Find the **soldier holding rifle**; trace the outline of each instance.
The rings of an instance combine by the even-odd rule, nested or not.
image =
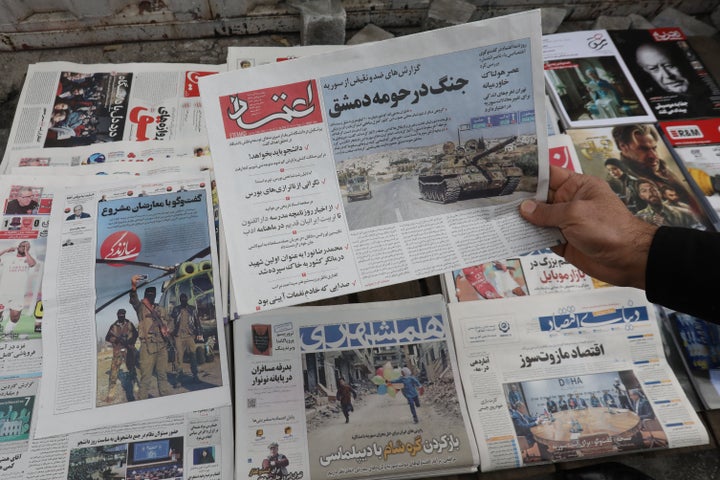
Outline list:
[[[156,287],[147,287],[144,292],[144,298],[140,300],[137,293],[137,285],[144,277],[140,275],[134,275],[131,279],[130,302],[137,312],[139,335],[141,343],[139,359],[140,373],[140,387],[137,399],[147,399],[153,380],[153,376],[157,377],[158,390],[161,397],[171,394],[171,388],[167,378],[168,366],[168,351],[175,352],[171,341],[165,319],[166,315],[162,308],[154,303],[156,295]]]

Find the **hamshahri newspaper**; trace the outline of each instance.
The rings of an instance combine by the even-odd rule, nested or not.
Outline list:
[[[586,31],[562,33],[543,36],[543,57],[546,83],[552,99],[566,128],[600,126],[631,122],[652,122],[655,118],[639,90],[628,69],[605,30]]]
[[[56,195],[48,243],[51,250],[46,263],[46,283],[43,294],[45,312],[55,319],[44,337],[43,375],[54,380],[44,384],[36,436],[45,436],[68,433],[81,424],[86,428],[101,427],[122,418],[141,420],[230,404],[230,388],[219,296],[215,234],[209,173],[199,172],[192,175],[119,176],[76,177],[78,183]],[[115,351],[125,349],[135,373],[120,375]]]
[[[220,196],[221,210],[234,219],[224,225],[239,312],[243,314],[291,305],[442,273],[449,269],[559,243],[556,232],[532,228],[518,216],[518,204],[525,198],[545,198],[547,190],[547,157],[543,85],[540,67],[540,13],[530,12],[366,45],[202,78],[200,84]]]
[[[438,295],[408,300],[325,307],[292,307],[251,315],[234,322],[236,454],[235,478],[256,480],[266,478],[327,478],[350,479],[383,478],[414,478],[443,474],[467,473],[476,470],[478,456],[461,391],[453,344],[443,299]]]
[[[81,158],[69,151],[61,155],[62,162],[90,163],[119,156],[133,154],[130,144],[147,141],[161,142],[154,146],[136,147],[146,151],[145,155],[175,154],[192,155],[207,149],[207,137],[197,82],[198,78],[226,70],[225,66],[190,64],[106,64],[86,65],[64,62],[35,63],[29,67],[9,137],[3,164],[5,169],[20,164],[37,164],[46,160],[36,152],[24,156],[16,151],[24,149],[50,149],[98,145],[98,152],[92,152]],[[150,148],[157,149],[156,153],[147,153]]]
[[[41,438],[36,435],[41,400],[40,387],[42,381],[42,326],[57,321],[52,309],[44,310],[42,275],[45,265],[56,250],[48,243],[51,212],[55,202],[75,180],[69,178],[36,177],[15,175],[0,177],[3,223],[0,232],[0,260],[4,281],[0,283],[2,310],[0,350],[0,469],[4,480],[24,479],[91,478],[109,474],[120,477],[163,475],[201,475],[205,478],[230,478],[233,462],[232,450],[231,407],[224,407],[161,417],[130,424],[136,417],[126,413],[109,418],[113,426]],[[113,377],[119,397],[131,392],[137,380],[137,359],[128,353],[129,347],[115,348],[103,338],[99,351],[107,369],[97,378],[107,387]],[[78,372],[82,363],[68,363],[63,365],[67,372]],[[94,177],[93,182],[96,186],[110,179]],[[66,348],[78,339],[65,337]],[[214,461],[199,462],[209,454]],[[70,248],[73,242],[66,242],[62,248]],[[44,332],[46,339],[54,332]],[[117,355],[121,361],[114,366]]]
[[[665,359],[655,309],[639,290],[610,287],[586,292],[498,299],[478,306],[476,301],[449,304],[452,329],[457,348],[459,368],[468,408],[480,451],[480,467],[484,471],[552,462],[561,462],[652,449],[674,448],[708,443],[708,434]]]
[[[716,116],[720,113],[720,87],[689,43],[685,35],[679,27],[644,30],[614,30],[609,32],[614,43],[625,61],[658,120],[683,119]]]

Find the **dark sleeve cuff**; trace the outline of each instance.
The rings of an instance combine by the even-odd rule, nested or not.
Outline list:
[[[646,270],[646,295],[648,300],[674,310],[695,316],[714,323],[720,323],[720,238],[720,233],[673,227],[660,227],[654,236],[649,252]]]

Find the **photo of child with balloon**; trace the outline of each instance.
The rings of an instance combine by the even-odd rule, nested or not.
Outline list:
[[[326,349],[321,351],[309,351],[302,354],[308,453],[310,458],[318,460],[310,463],[310,478],[357,479],[358,458],[363,457],[361,468],[388,471],[418,460],[417,470],[427,474],[427,460],[438,466],[451,462],[455,464],[472,464],[473,454],[468,430],[459,398],[459,384],[447,339],[380,345],[372,347]],[[436,449],[434,445],[448,445],[453,444],[452,448]]]
[[[424,388],[417,378],[413,376],[410,368],[406,367],[399,369],[394,369],[389,362],[385,366],[377,369],[377,374],[372,380],[378,387],[378,394],[389,393],[394,397],[398,387],[407,400],[414,423],[418,423],[419,419],[417,415],[416,407],[420,407],[420,396],[423,392]]]

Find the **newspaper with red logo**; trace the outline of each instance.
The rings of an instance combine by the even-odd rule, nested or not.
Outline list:
[[[547,151],[538,12],[530,12],[346,49],[205,77],[200,82],[224,218],[231,214],[234,221],[224,224],[239,313],[249,313],[316,300],[420,278],[514,253],[542,248],[560,241],[555,231],[533,228],[519,216],[518,205],[525,199],[547,197]]]
[[[660,128],[689,174],[690,180],[704,195],[710,205],[716,212],[720,214],[720,118],[708,118],[706,119],[689,119],[660,122]]]
[[[186,396],[188,382],[173,373],[180,381],[171,393],[184,397],[183,403],[171,399],[169,407],[146,405],[138,411],[135,394],[139,377],[136,357],[126,353],[143,346],[132,336],[117,350],[108,339],[117,312],[125,309],[129,322],[140,328],[125,294],[118,307],[90,308],[94,296],[106,299],[118,274],[125,278],[128,268],[138,267],[155,248],[147,244],[158,241],[157,232],[150,239],[138,222],[104,235],[94,262],[82,255],[96,256],[88,241],[95,226],[107,232],[102,217],[118,220],[114,207],[142,191],[129,185],[143,185],[146,195],[139,198],[137,219],[152,203],[156,221],[178,215],[182,199],[194,200],[199,191],[192,186],[199,170],[174,165],[155,172],[154,180],[149,180],[150,169],[134,168],[119,175],[94,175],[86,169],[87,177],[48,175],[50,168],[36,167],[42,175],[7,175],[0,177],[0,201],[2,216],[0,227],[0,429],[0,468],[3,480],[112,477],[121,478],[173,478],[190,475],[219,479],[230,477],[232,470],[232,413],[230,407],[210,408],[212,402],[192,400]],[[218,373],[224,349],[218,344],[218,351],[206,350],[195,390],[211,392],[213,399],[222,400],[214,373]],[[212,327],[206,314],[212,289],[193,296],[193,304],[203,309],[203,328]],[[160,299],[170,299],[173,289],[188,281],[176,276],[160,290]],[[84,395],[94,390],[99,414],[93,415]],[[150,186],[159,187],[170,203],[161,207]],[[93,263],[106,271],[98,273],[103,279],[91,283]],[[69,409],[81,408],[73,420],[63,421]],[[113,259],[114,268],[102,263],[103,259]],[[99,194],[88,195],[87,189],[90,184]],[[41,410],[60,416],[47,419]],[[51,217],[55,210],[60,221],[53,224]],[[191,277],[197,282],[208,270]],[[125,291],[125,281],[115,285]],[[58,297],[56,279],[61,283]],[[124,357],[116,364],[117,353]],[[43,360],[52,365],[43,369]],[[195,345],[205,349],[208,343]],[[41,434],[49,428],[50,436]]]
[[[128,160],[169,155],[207,155],[207,137],[198,87],[198,79],[225,70],[225,66],[194,64],[103,64],[87,65],[64,62],[35,63],[29,67],[11,131],[3,162],[3,166],[58,164],[63,165],[97,163],[123,158]],[[44,154],[37,149],[49,150],[62,149],[64,153]],[[72,151],[78,147],[87,147],[82,153]],[[32,149],[24,155],[18,151]],[[154,142],[141,147],[142,142]]]

